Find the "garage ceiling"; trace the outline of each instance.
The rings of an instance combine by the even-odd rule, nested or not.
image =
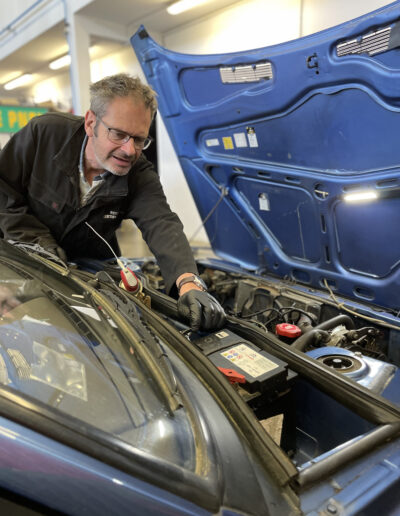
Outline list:
[[[112,26],[114,30],[120,28],[121,35],[126,35],[126,41],[111,39],[107,30],[108,37],[103,37],[98,34],[91,37],[91,45],[95,45],[95,53],[91,58],[100,58],[117,51],[129,45],[129,38],[141,24],[145,25],[150,34],[162,35],[179,27],[208,16],[241,0],[209,0],[204,4],[178,15],[173,16],[167,13],[166,8],[173,1],[167,0],[94,0],[78,12],[90,20],[94,21],[100,28],[103,23],[106,28]],[[59,23],[0,61],[0,84],[4,84],[13,78],[23,73],[34,73],[38,82],[65,72],[65,68],[59,71],[51,71],[48,66],[51,61],[67,53],[68,49],[64,23]],[[0,86],[0,97],[4,99],[18,97],[22,99],[25,92],[24,88],[8,91]]]

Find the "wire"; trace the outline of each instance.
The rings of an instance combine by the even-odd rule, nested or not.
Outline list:
[[[284,320],[284,316],[293,312],[297,312],[305,315],[313,321],[313,317],[303,310],[296,308],[292,307],[284,308],[283,307],[279,309],[271,308],[267,308],[259,311],[244,315],[240,315],[241,318],[246,319],[268,312],[275,312],[276,316],[273,318],[268,320],[265,324],[268,324],[274,321],[279,315]]]
[[[394,329],[398,331],[400,330],[400,327],[375,318],[364,315],[354,310],[348,308],[342,303],[338,301],[333,292],[329,286],[327,281],[328,280],[324,279],[325,286],[329,292],[330,296],[339,308],[351,314],[361,318],[378,324],[387,328]]]
[[[203,228],[205,224],[214,212],[223,199],[224,197],[228,195],[228,189],[226,188],[222,188],[221,195],[214,206],[212,208],[205,218],[204,218],[199,226],[192,235],[189,239],[189,243],[191,243],[194,238],[201,229]]]
[[[267,334],[268,332],[268,330],[267,326],[259,321],[256,320],[252,322],[257,325],[263,329],[264,329]]]
[[[274,308],[265,308],[267,309],[259,310],[259,311],[244,315],[240,315],[241,318],[245,319],[250,318],[254,316],[262,314],[266,312],[276,312],[279,316],[280,314],[279,310],[278,310]]]
[[[309,313],[304,310],[294,307],[290,307],[286,308],[282,307],[281,309],[280,307],[280,313],[283,317],[296,311],[299,315],[297,318],[296,323],[293,324],[296,324],[299,320],[300,318],[300,314],[302,314],[309,318],[311,321],[315,323],[315,317],[314,315]]]
[[[101,235],[86,221],[85,222],[85,223],[100,239],[107,245],[118,262],[119,260],[119,259],[109,243],[105,240],[105,238]]]
[[[122,270],[125,270],[126,268],[122,262],[118,257],[112,248],[110,244],[106,241],[104,237],[97,232],[86,220],[85,223],[101,240],[108,246],[115,258],[119,266]]]

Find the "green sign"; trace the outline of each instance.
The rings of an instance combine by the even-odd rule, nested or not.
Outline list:
[[[43,108],[31,107],[7,106],[0,106],[0,133],[15,133],[28,123],[30,119],[34,117],[42,114],[47,112],[47,109]]]

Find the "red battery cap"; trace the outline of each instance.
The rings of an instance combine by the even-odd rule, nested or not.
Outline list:
[[[282,336],[291,338],[295,338],[299,337],[302,333],[301,329],[297,326],[292,324],[286,323],[280,323],[282,324],[277,324],[275,330],[276,334]]]
[[[222,368],[223,367],[218,367],[218,368],[228,379],[231,384],[240,383],[246,383],[246,379],[245,376],[232,369]]]

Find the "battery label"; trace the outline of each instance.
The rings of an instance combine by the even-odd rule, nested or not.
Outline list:
[[[243,344],[241,344],[221,353],[222,356],[230,361],[251,376],[255,378],[271,371],[279,366],[259,353]]]

